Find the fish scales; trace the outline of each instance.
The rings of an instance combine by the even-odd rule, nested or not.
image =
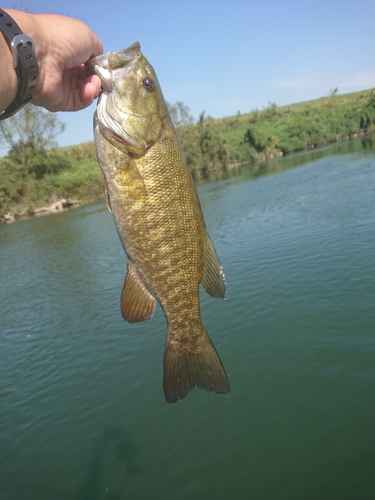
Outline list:
[[[168,402],[179,401],[194,387],[229,395],[229,384],[221,361],[202,323],[200,310],[199,283],[214,297],[225,298],[225,282],[220,263],[206,229],[199,201],[177,133],[173,125],[153,69],[141,53],[137,42],[127,49],[92,59],[89,66],[102,77],[103,89],[94,120],[94,133],[98,159],[103,173],[108,206],[113,215],[119,236],[128,257],[127,272],[120,301],[123,318],[132,323],[149,319],[155,311],[155,301],[159,302],[166,317],[168,327],[164,358],[164,394]]]

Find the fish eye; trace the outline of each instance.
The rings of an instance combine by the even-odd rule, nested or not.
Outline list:
[[[153,91],[155,87],[155,83],[154,82],[151,78],[147,77],[143,80],[142,84],[146,91],[147,90],[149,92]]]

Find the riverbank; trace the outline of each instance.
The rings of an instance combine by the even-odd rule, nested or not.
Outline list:
[[[375,131],[375,92],[370,90],[355,93],[331,96],[311,101],[280,107],[273,103],[263,110],[253,110],[251,113],[213,120],[207,117],[202,113],[197,124],[179,127],[178,131],[193,177],[199,179],[213,174],[238,168],[250,163],[260,163],[297,152],[316,148],[370,134]],[[51,211],[64,209],[65,202],[83,205],[104,199],[101,173],[97,160],[93,141],[76,146],[61,148],[48,152],[52,161],[63,166],[56,174],[49,173],[40,178],[35,178],[26,164],[21,164],[11,158],[0,158],[0,222],[9,222],[21,218]]]
[[[312,149],[375,132],[375,92],[370,90],[360,92],[326,97],[311,101],[279,107],[273,102],[262,110],[255,109],[251,113],[218,119],[210,119],[201,114],[198,124],[180,127],[178,131],[193,175],[199,177],[211,171],[223,170],[248,162],[259,162],[300,151]]]
[[[323,156],[331,150],[330,146],[322,148],[311,148],[305,152],[302,151],[298,154],[284,156],[283,154],[274,155],[269,157],[261,156],[257,159],[248,160],[229,165],[225,170],[219,169],[214,169],[203,176],[196,173],[195,178],[197,185],[205,183],[209,180],[218,180],[239,175],[244,168],[249,169],[247,175],[256,178],[264,174],[278,172],[309,161],[313,161]],[[77,207],[91,204],[97,202],[104,201],[104,195],[101,189],[95,198],[92,197],[80,199],[54,199],[50,204],[35,208],[25,208],[17,207],[16,216],[10,212],[0,217],[0,223],[10,223],[27,218],[42,216]],[[374,134],[368,135],[363,132],[356,134],[342,138],[342,140],[336,143],[341,152],[353,153],[363,148],[372,147],[375,139]],[[98,164],[94,167],[99,170]],[[303,160],[299,157],[302,153]],[[348,143],[345,147],[343,143]],[[281,164],[279,160],[283,160]]]
[[[83,205],[104,199],[101,172],[97,162],[93,141],[76,146],[60,148],[50,152],[54,162],[64,162],[64,168],[55,174],[46,174],[40,180],[30,174],[26,165],[22,165],[8,158],[0,158],[0,222],[11,222],[18,219],[32,216],[45,214],[79,205]]]
[[[30,210],[31,209],[26,209],[20,212],[16,216],[10,212],[0,217],[0,222],[7,223],[15,222],[17,220],[31,217],[36,216],[46,215],[64,210],[69,208],[81,206],[79,200],[72,200],[63,198],[46,206],[44,206]]]

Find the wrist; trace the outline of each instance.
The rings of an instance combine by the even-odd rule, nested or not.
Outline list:
[[[39,25],[38,15],[33,14],[7,8],[2,9],[9,14],[19,26],[24,33],[32,38],[34,42],[36,51],[38,50],[41,44],[41,40],[43,37],[43,31]]]
[[[3,10],[9,14],[15,21],[19,26],[24,34],[28,36],[33,40],[34,44],[34,52],[40,66],[43,62],[45,51],[45,43],[44,26],[40,19],[40,15],[37,15],[16,10],[12,9],[4,8]]]
[[[30,101],[36,89],[38,81],[38,63],[35,54],[35,43],[32,37],[28,33],[25,29],[26,24],[24,21],[26,16],[22,13],[8,9],[0,9],[0,30],[1,44],[0,49],[1,53],[2,65],[5,69],[2,73],[1,83],[2,93],[1,106],[0,111],[4,109],[0,116],[0,120],[4,119],[14,114]]]

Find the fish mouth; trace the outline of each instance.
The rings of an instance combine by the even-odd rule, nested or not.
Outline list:
[[[141,55],[141,48],[139,42],[135,42],[128,47],[117,52],[111,52],[91,58],[86,64],[86,67],[93,73],[98,75],[102,82],[102,90],[109,92],[112,90],[111,79],[112,71],[117,68],[124,67],[129,63]]]

